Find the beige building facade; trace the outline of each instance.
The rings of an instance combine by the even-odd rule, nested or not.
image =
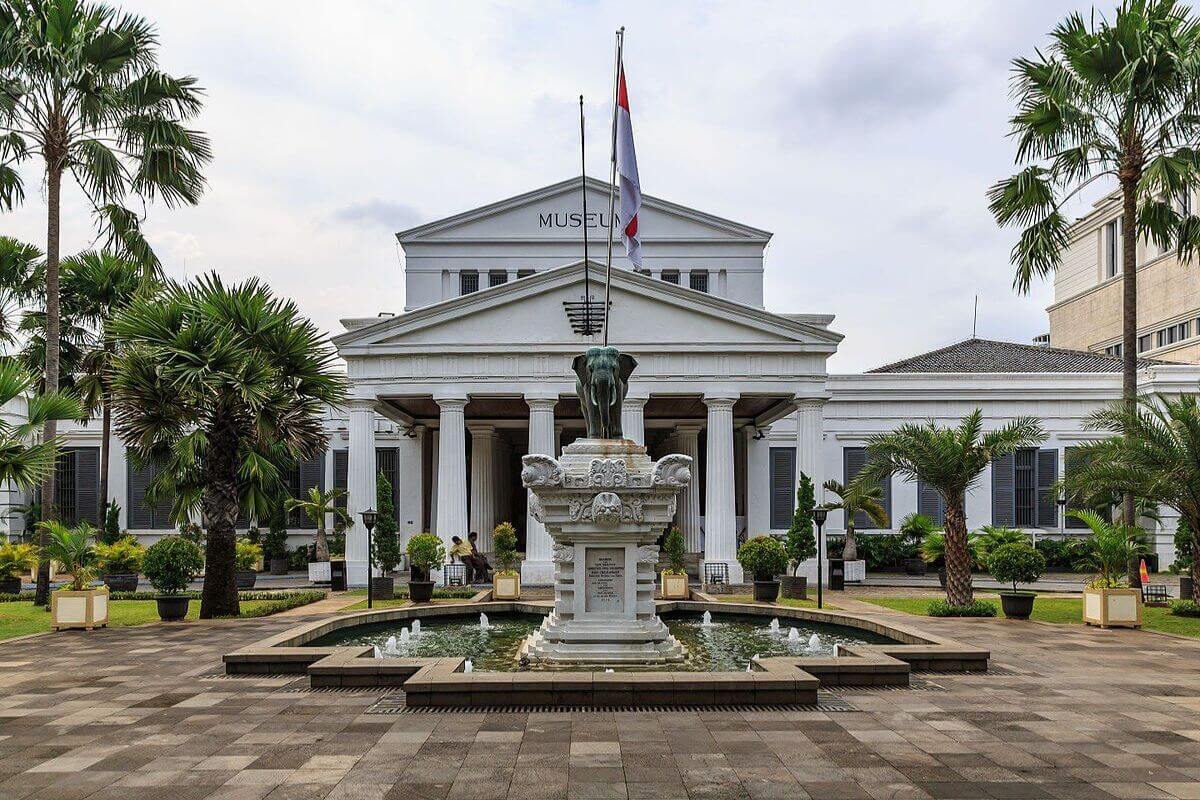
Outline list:
[[[1099,201],[1091,211],[1074,225],[1070,242],[1054,281],[1054,302],[1048,309],[1051,347],[1121,354],[1122,278],[1120,259],[1120,202],[1115,193]],[[1200,363],[1200,263],[1180,261],[1172,251],[1160,251],[1152,242],[1140,241],[1137,250],[1138,274],[1138,354],[1170,362]],[[1196,198],[1189,196],[1175,200],[1178,210],[1190,210]]]

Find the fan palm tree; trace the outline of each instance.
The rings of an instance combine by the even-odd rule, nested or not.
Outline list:
[[[153,26],[139,16],[121,13],[104,3],[81,0],[0,0],[0,208],[12,208],[25,199],[20,164],[36,159],[44,181],[47,206],[47,233],[45,267],[45,385],[48,392],[58,391],[60,376],[60,233],[62,180],[69,175],[93,208],[112,248],[152,270],[159,268],[157,260],[141,232],[139,217],[125,205],[131,196],[145,200],[161,199],[170,206],[197,203],[204,186],[202,167],[212,158],[208,139],[184,126],[201,108],[200,92],[193,78],[169,76],[157,67],[157,36]],[[43,515],[54,519],[54,472],[43,481]],[[44,601],[48,593],[49,569],[44,562],[38,576],[38,599]],[[43,437],[55,439],[56,421],[48,420]]]
[[[1200,403],[1195,395],[1186,394],[1175,398],[1142,398],[1133,406],[1119,404],[1096,412],[1088,421],[1089,428],[1113,432],[1113,437],[1083,445],[1079,467],[1067,477],[1067,490],[1085,495],[1108,491],[1128,492],[1173,510],[1187,522],[1193,537],[1193,550],[1200,546],[1195,532],[1200,530]],[[1194,560],[1192,566],[1194,600],[1200,603],[1200,566]]]
[[[1050,46],[1031,57],[1012,61],[1017,112],[1010,121],[1021,171],[989,189],[990,208],[999,224],[1023,229],[1012,253],[1017,291],[1027,293],[1034,278],[1052,274],[1060,264],[1064,248],[1069,244],[1071,220],[1065,206],[1099,179],[1117,183],[1121,205],[1121,239],[1123,399],[1131,404],[1137,395],[1137,240],[1150,239],[1162,250],[1174,248],[1181,258],[1191,257],[1200,247],[1200,217],[1177,211],[1175,198],[1200,186],[1200,150],[1195,149],[1200,135],[1200,24],[1189,8],[1176,0],[1123,0],[1112,22],[1094,12],[1089,19],[1073,12],[1052,31]],[[1134,518],[1133,498],[1124,496],[1124,519]]]
[[[940,426],[934,422],[906,424],[887,434],[876,434],[868,440],[868,462],[858,477],[865,481],[879,481],[896,474],[910,481],[920,481],[938,491],[945,505],[944,541],[947,601],[952,605],[966,605],[974,601],[971,577],[972,553],[968,538],[965,509],[966,497],[992,460],[1021,448],[1035,446],[1046,438],[1039,421],[1029,417],[1020,417],[993,431],[983,432],[982,410],[976,409],[961,420],[956,427]]]
[[[0,346],[6,350],[16,344],[22,312],[39,292],[42,276],[42,253],[37,247],[6,236],[0,236]]]
[[[855,479],[846,484],[830,479],[824,485],[824,489],[837,495],[840,500],[824,504],[824,508],[831,510],[843,510],[845,519],[845,544],[843,550],[843,558],[851,561],[858,559],[855,531],[855,518],[858,512],[862,512],[879,527],[887,527],[889,523],[888,515],[883,505],[883,491],[878,482],[865,482]]]
[[[339,523],[345,527],[353,526],[353,521],[345,508],[336,502],[347,494],[344,490],[334,489],[322,492],[319,487],[310,487],[307,499],[290,498],[285,501],[285,510],[289,513],[299,508],[313,523],[316,529],[315,544],[315,558],[317,562],[328,561],[330,556],[325,525],[327,515],[334,515],[335,525]]]
[[[318,329],[301,315],[293,302],[276,297],[255,278],[227,288],[216,274],[208,274],[185,286],[171,281],[156,293],[141,293],[109,322],[108,331],[117,348],[111,373],[114,426],[137,462],[157,462],[162,468],[149,488],[150,498],[171,497],[173,518],[182,520],[199,509],[206,529],[206,575],[200,611],[202,618],[237,615],[238,601],[234,576],[235,524],[240,508],[256,519],[267,519],[272,501],[284,487],[280,469],[323,452],[327,441],[321,425],[325,406],[342,401],[347,381],[334,369],[335,351]]]

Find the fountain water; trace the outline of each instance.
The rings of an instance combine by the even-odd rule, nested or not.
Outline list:
[[[469,659],[467,659],[464,664],[464,673],[472,673],[474,670],[473,662]]]
[[[382,658],[383,654],[381,650],[378,646],[373,646],[373,658]]]
[[[481,613],[479,620],[479,627],[481,631],[489,631],[491,628],[491,626],[487,616],[485,613]]]
[[[411,636],[416,637],[421,634],[421,623],[420,619],[413,619],[411,626]]]
[[[404,645],[408,645],[411,637],[409,629],[407,627],[402,629],[400,635],[399,640],[400,644]]]
[[[814,633],[810,636],[807,647],[810,650],[818,650],[820,647],[820,638],[818,634]]]
[[[710,611],[707,610],[703,612],[701,623],[702,627],[711,627],[713,624],[712,619],[712,615]]]
[[[386,640],[383,652],[388,655],[394,655],[399,653],[399,649],[397,643],[398,641],[396,636],[392,635]]]
[[[778,618],[772,618],[769,625],[769,633],[776,636],[780,634],[780,623]]]
[[[799,632],[795,627],[791,627],[788,634],[787,641],[790,643],[795,643],[800,641],[800,637]]]

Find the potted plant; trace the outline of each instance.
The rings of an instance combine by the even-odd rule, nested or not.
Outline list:
[[[812,512],[815,506],[814,486],[807,474],[801,473],[797,490],[797,502],[792,522],[787,532],[784,542],[792,573],[783,575],[781,582],[782,594],[784,598],[795,599],[805,599],[807,595],[807,577],[798,575],[798,571],[803,563],[816,555],[816,542],[813,530],[813,521]]]
[[[46,557],[59,563],[63,570],[71,575],[70,588],[54,591],[51,596],[51,626],[54,631],[70,628],[90,629],[107,626],[109,589],[105,586],[95,589],[88,588],[97,570],[97,552],[92,540],[96,531],[85,522],[72,529],[56,521],[45,521],[38,524],[47,535]]]
[[[316,486],[310,488],[306,499],[288,498],[285,503],[286,513],[299,509],[312,521],[316,531],[314,561],[309,564],[309,580],[314,583],[331,583],[330,550],[325,526],[327,515],[333,515],[335,522],[335,530],[339,526],[347,526],[353,523],[346,509],[337,502],[348,494],[342,489],[333,489],[323,492]]]
[[[970,540],[972,556],[978,569],[983,570],[988,569],[989,557],[993,551],[1004,545],[1018,543],[1022,544],[1030,542],[1030,537],[1022,530],[1010,528],[985,525]]]
[[[988,558],[988,568],[993,577],[998,581],[1012,584],[1012,592],[1001,591],[1000,595],[1003,612],[1007,618],[1027,620],[1031,616],[1036,596],[1034,591],[1018,591],[1018,583],[1032,584],[1040,578],[1046,567],[1046,558],[1027,542],[1002,544],[990,552]]]
[[[672,528],[665,537],[662,550],[668,562],[668,568],[661,572],[661,594],[664,599],[685,599],[689,596],[688,579],[685,568],[686,544],[683,534],[678,528]]]
[[[901,568],[906,574],[917,576],[926,574],[927,562],[919,553],[920,546],[928,535],[938,530],[933,520],[924,514],[912,513],[902,519],[899,529],[904,545],[908,548],[913,548],[919,550],[916,556],[911,555],[911,549],[901,561]]]
[[[187,595],[181,594],[203,566],[202,554],[198,546],[193,542],[180,536],[165,536],[147,549],[143,562],[143,570],[151,584],[160,594],[156,598],[158,613],[163,621],[176,621],[186,617],[190,600]]]
[[[10,594],[15,595],[20,593],[22,583],[21,576],[37,567],[38,549],[32,544],[6,542],[0,543],[0,594]]]
[[[505,522],[496,526],[493,531],[493,549],[499,570],[493,575],[493,598],[497,600],[518,600],[521,592],[520,573],[518,569],[517,536],[515,529],[510,523]]]
[[[754,576],[754,599],[758,602],[775,602],[778,596],[779,584],[777,577],[788,569],[788,557],[786,549],[778,540],[768,536],[757,536],[743,543],[737,552],[737,559],[745,572]]]
[[[134,536],[128,535],[109,543],[101,543],[96,546],[99,567],[103,582],[112,591],[133,592],[137,590],[138,577],[145,551],[138,543]]]
[[[287,575],[289,567],[289,555],[287,551],[287,536],[286,515],[283,508],[283,503],[280,499],[274,503],[263,544],[268,563],[268,567],[270,575]]]
[[[122,532],[120,528],[120,515],[121,507],[114,499],[106,505],[103,529],[100,539],[105,544],[112,544],[122,538]]]
[[[879,529],[889,528],[890,522],[884,503],[884,492],[881,484],[864,480],[860,477],[843,484],[836,480],[828,480],[824,485],[825,492],[838,496],[838,502],[829,501],[823,506],[828,510],[842,510],[844,519],[845,535],[841,554],[837,560],[830,556],[831,561],[840,560],[845,581],[860,581],[866,578],[866,562],[858,554],[856,531],[856,518],[860,512]],[[838,566],[830,564],[831,585]]]
[[[376,504],[377,512],[376,523],[371,540],[373,546],[372,563],[382,573],[378,576],[371,577],[373,596],[377,599],[392,599],[394,595],[394,580],[392,573],[401,561],[403,556],[397,532],[398,528],[393,500],[393,485],[382,470],[377,473],[376,488]]]
[[[445,560],[445,548],[439,537],[427,532],[410,537],[406,550],[410,565],[410,580],[409,584],[410,598],[414,603],[429,602],[432,598],[433,582],[430,578],[430,571],[442,565]],[[499,547],[497,542],[497,557],[499,557]],[[498,532],[501,526],[497,526]]]
[[[260,563],[263,556],[263,548],[246,538],[239,538],[235,545],[235,580],[238,590],[246,590],[251,589],[255,586],[257,573],[256,566]]]
[[[1082,618],[1085,623],[1102,627],[1140,627],[1142,623],[1141,591],[1127,586],[1125,574],[1128,562],[1139,558],[1145,551],[1142,531],[1136,527],[1108,522],[1092,511],[1071,511],[1071,515],[1085,523],[1090,530],[1090,534],[1078,551],[1080,555],[1080,566],[1094,570],[1096,575],[1092,582],[1084,588]]]

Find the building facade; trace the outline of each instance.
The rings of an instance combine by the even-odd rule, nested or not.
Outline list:
[[[608,341],[639,361],[621,417],[626,436],[646,445],[655,458],[676,451],[694,458],[694,479],[680,499],[676,523],[699,562],[726,565],[731,581],[741,580],[735,548],[746,536],[784,532],[792,519],[798,475],[847,481],[864,465],[868,437],[920,418],[950,423],[979,406],[991,426],[1022,414],[1040,417],[1048,433],[1046,443],[993,464],[968,497],[969,525],[1006,525],[1053,537],[1071,532],[1051,487],[1070,469],[1071,449],[1102,434],[1087,429],[1087,416],[1120,394],[1120,360],[1093,347],[1056,348],[971,339],[862,374],[830,375],[825,365],[843,338],[822,308],[780,314],[763,309],[764,260],[771,233],[647,196],[641,214],[645,269],[634,273],[615,242]],[[329,450],[288,477],[293,493],[315,486],[346,488],[351,516],[375,505],[375,475],[382,469],[392,480],[401,536],[431,530],[444,540],[476,531],[486,552],[494,525],[510,520],[520,533],[526,583],[550,583],[551,539],[527,510],[527,495],[520,482],[520,457],[527,453],[553,454],[585,432],[570,361],[602,336],[589,330],[602,316],[605,215],[583,212],[577,178],[402,232],[407,304],[403,313],[348,316],[335,340],[353,387],[345,407],[328,411]],[[121,505],[121,526],[149,540],[174,529],[163,508],[148,507],[144,490],[153,470],[133,470],[116,446],[110,469],[109,495]],[[83,519],[95,504],[98,425],[71,428],[60,474],[60,505]],[[892,532],[907,514],[919,511],[940,521],[939,497],[927,487],[893,478],[884,487]],[[1200,381],[1200,367],[1145,360],[1141,384],[1146,393],[1192,392]],[[347,533],[347,559],[352,584],[366,582],[366,534],[357,525]],[[1153,532],[1160,557],[1170,563],[1173,523],[1169,518]],[[588,208],[607,208],[607,185],[588,181]],[[292,544],[312,540],[301,519],[291,525]],[[844,521],[834,512],[825,533],[843,533]],[[581,237],[584,224],[592,235],[586,258]]]
[[[1048,308],[1050,328],[1049,343],[1056,347],[1120,355],[1122,347],[1121,210],[1119,194],[1112,194],[1095,203],[1094,209],[1071,226],[1070,241],[1054,281],[1054,301]],[[1138,293],[1137,306],[1139,355],[1180,363],[1200,363],[1200,275],[1197,263],[1181,261],[1172,250],[1162,250],[1150,241],[1140,240],[1137,245]],[[1191,213],[1195,197],[1187,192],[1174,200],[1178,212]]]

